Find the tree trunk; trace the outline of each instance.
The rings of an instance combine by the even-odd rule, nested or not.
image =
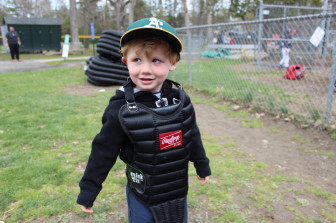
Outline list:
[[[116,3],[116,29],[120,31],[121,27],[120,29],[121,17],[120,9],[121,3],[120,1],[122,0],[117,0]]]
[[[125,26],[125,18],[126,20],[125,8],[130,1],[121,0],[117,0],[113,1],[114,0],[109,0],[110,4],[114,7],[116,16],[115,22],[116,20],[116,30],[122,31]],[[134,13],[134,10],[131,12]],[[134,9],[134,6],[133,7]]]
[[[78,26],[77,17],[76,0],[70,0],[70,19],[71,33],[71,37],[70,52],[73,51],[82,51],[83,49],[83,47],[80,41],[79,42]]]
[[[84,11],[84,28],[83,26],[84,35],[89,35],[90,33],[89,29],[90,25],[90,0],[85,0]],[[87,48],[88,50],[89,46],[90,39],[86,39],[85,37],[84,42],[84,46],[86,50]]]
[[[129,7],[129,12],[128,23],[129,23],[128,25],[132,24],[134,21],[134,8],[136,1],[134,0],[130,0]]]
[[[199,14],[200,12],[199,17],[198,25],[203,25],[204,23],[204,18],[205,10],[204,12],[205,8],[204,10],[205,5],[204,0],[200,0],[199,3]]]
[[[71,34],[71,42],[79,42],[78,27],[77,17],[76,0],[70,0],[70,16]]]
[[[207,14],[207,24],[210,25],[212,24],[212,16],[210,10],[209,10]],[[212,28],[208,28],[208,34],[207,32],[208,37],[214,36],[213,35],[213,29]]]
[[[184,8],[184,17],[185,27],[189,27],[190,25],[188,10],[187,5],[187,1],[185,0],[181,1],[183,2]]]

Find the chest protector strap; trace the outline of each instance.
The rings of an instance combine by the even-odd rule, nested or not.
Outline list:
[[[185,93],[180,85],[174,82],[168,81],[178,86],[179,98],[175,104],[157,108],[150,108],[142,104],[135,101],[133,90],[134,84],[129,81],[124,87],[126,104],[122,106],[119,112],[119,120],[123,129],[134,146],[133,160],[128,165],[126,172],[130,188],[135,196],[150,208],[156,221],[162,223],[168,223],[172,222],[183,223],[185,219],[186,199],[188,188],[188,164],[190,157],[190,153],[192,137],[191,129],[195,121],[195,116],[193,108],[189,98]]]

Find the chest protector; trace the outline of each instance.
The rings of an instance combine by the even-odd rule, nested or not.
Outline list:
[[[134,152],[132,162],[128,164],[126,172],[130,188],[135,196],[148,206],[152,211],[156,222],[184,222],[186,199],[188,188],[188,164],[190,156],[190,148],[192,136],[191,131],[193,125],[195,121],[195,114],[190,100],[179,84],[172,82],[178,87],[179,99],[176,104],[157,108],[150,108],[142,104],[135,101],[132,82],[128,82],[124,87],[125,91],[125,98],[127,102],[119,111],[119,119],[122,127],[134,146]]]

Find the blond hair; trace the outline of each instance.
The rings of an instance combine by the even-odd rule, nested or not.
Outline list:
[[[145,50],[145,55],[148,56],[156,47],[160,45],[165,47],[167,50],[166,49],[166,54],[169,58],[171,64],[173,64],[179,61],[179,53],[173,50],[172,46],[166,41],[160,37],[159,36],[155,36],[149,37],[141,36],[143,37],[137,37],[133,39],[128,42],[123,46],[122,46],[120,51],[125,59],[127,59],[127,53],[129,49],[136,46],[137,45],[141,45],[141,49],[137,50],[139,51],[143,49]]]

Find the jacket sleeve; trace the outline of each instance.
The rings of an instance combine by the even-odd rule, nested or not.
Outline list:
[[[120,106],[116,106],[110,103],[109,107],[106,109],[102,118],[102,123],[103,125],[99,134],[97,134],[92,143],[91,153],[83,176],[79,184],[80,188],[80,192],[77,199],[77,203],[88,207],[92,207],[95,200],[97,196],[102,188],[102,184],[105,180],[110,170],[114,165],[119,154],[120,150],[124,143],[125,135],[121,128],[118,117],[118,114]]]
[[[210,162],[206,155],[205,151],[201,138],[200,132],[195,120],[195,122],[193,128],[192,127],[193,134],[190,160],[194,163],[194,166],[198,175],[203,178],[204,177],[209,176],[211,175]]]

